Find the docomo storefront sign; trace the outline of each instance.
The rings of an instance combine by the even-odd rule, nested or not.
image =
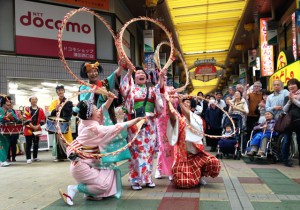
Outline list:
[[[43,16],[44,15],[40,13],[32,12],[28,11],[28,14],[20,17],[20,23],[24,26],[28,26],[33,25],[38,28],[42,28],[44,27],[50,29],[54,29],[59,30],[60,27],[62,22],[61,20],[45,19],[44,21]],[[66,26],[66,31],[70,31],[72,32],[88,34],[91,33],[91,27],[87,24],[80,25],[79,23],[68,22]]]
[[[72,10],[71,8],[50,5],[43,3],[37,3],[29,1],[15,0],[15,10],[16,32],[16,50],[17,54],[33,55],[51,57],[58,57],[57,40],[58,29],[61,26],[62,20],[66,14]],[[91,60],[95,60],[95,44],[94,21],[93,15],[84,12],[80,12],[70,18],[64,30],[63,43],[63,49],[66,58]]]

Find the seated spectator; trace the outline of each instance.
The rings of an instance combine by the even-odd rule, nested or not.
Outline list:
[[[274,116],[274,112],[270,111],[267,111],[265,114],[265,118],[266,118],[265,122],[261,123],[253,128],[256,131],[262,130],[261,131],[255,134],[252,139],[251,144],[250,142],[251,149],[247,154],[248,156],[252,156],[256,154],[257,152],[257,156],[265,156],[265,153],[267,141],[270,137],[273,131],[275,124]],[[278,134],[274,133],[273,136]]]

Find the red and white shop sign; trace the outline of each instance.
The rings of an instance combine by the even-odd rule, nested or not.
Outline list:
[[[58,43],[57,38],[58,30],[61,25],[61,21],[68,12],[73,9],[69,8],[56,6],[46,4],[20,0],[15,0],[15,10],[16,32],[16,54],[41,56],[54,57],[58,57]],[[93,60],[95,59],[95,42],[94,23],[94,19],[92,15],[87,13],[78,13],[71,18],[70,18],[65,28],[63,35],[63,48],[65,57],[74,59]]]
[[[273,47],[272,45],[268,45],[267,34],[267,20],[268,22],[269,18],[261,18],[260,21],[260,32],[261,58],[261,76],[271,76],[274,72],[274,64],[273,51]]]
[[[202,65],[198,66],[195,70],[195,74],[212,74],[217,72],[215,71],[217,71],[215,66],[211,65]]]

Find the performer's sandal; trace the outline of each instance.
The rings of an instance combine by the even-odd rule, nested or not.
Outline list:
[[[152,183],[147,183],[146,186],[148,188],[155,188],[155,186],[156,186],[154,182],[150,182]]]
[[[134,183],[136,184],[131,185],[131,188],[134,190],[142,190],[142,188],[138,183]]]
[[[60,189],[59,188],[59,193],[64,202],[68,205],[72,206],[73,204],[73,200],[69,195],[65,193]]]

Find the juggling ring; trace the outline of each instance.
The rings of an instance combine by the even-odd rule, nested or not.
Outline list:
[[[68,72],[75,80],[76,81],[82,85],[85,85],[97,90],[97,94],[98,93],[105,95],[108,95],[108,91],[106,89],[97,87],[96,85],[93,85],[79,79],[72,71],[69,67],[65,59],[62,46],[62,37],[64,29],[66,26],[68,21],[71,17],[77,13],[82,12],[86,12],[91,14],[97,17],[107,28],[115,40],[116,40],[116,37],[114,32],[104,18],[92,11],[84,7],[82,8],[72,10],[64,16],[64,18],[61,24],[61,26],[58,32],[58,41],[59,55],[60,59],[64,66],[64,67]]]
[[[82,152],[81,150],[74,148],[76,153],[79,154],[84,154],[84,156],[86,156],[90,158],[100,157],[104,157],[112,155],[116,155],[123,151],[132,145],[132,144],[136,139],[145,120],[141,120],[136,124],[138,129],[137,130],[133,138],[123,147],[115,151],[109,153],[101,154],[93,154]],[[59,120],[61,111],[63,107],[68,101],[68,100],[81,94],[90,92],[94,92],[93,88],[89,90],[87,90],[79,92],[73,93],[71,97],[69,98],[63,103],[59,106],[58,111],[55,118],[56,124],[55,124],[57,132],[60,138],[66,146],[70,146],[70,143],[67,142],[61,131],[59,124]]]
[[[210,138],[220,138],[224,136],[214,135],[210,135],[203,132],[201,132],[196,129],[186,121],[185,122],[186,126],[195,134],[200,136],[203,135]],[[221,107],[219,105],[215,104],[229,119],[233,127],[233,133],[230,135],[229,135],[225,137],[230,137],[234,135],[236,132],[236,128],[234,123],[232,119],[229,115],[227,111],[226,111]],[[175,115],[178,119],[182,117],[180,115],[177,111],[172,104],[169,99],[170,96],[168,94],[166,100],[168,101],[171,113]],[[202,98],[203,99],[209,102],[209,100]],[[192,97],[194,96],[189,96]]]
[[[179,58],[183,64],[186,75],[186,81],[185,85],[174,90],[177,92],[183,92],[189,83],[189,74],[188,67],[182,56],[182,55],[177,48],[174,47],[174,49]],[[168,42],[164,41],[160,43],[159,43],[156,48],[155,52],[153,56],[153,60],[154,60],[156,65],[159,70],[160,71],[161,71],[161,67],[159,55],[160,49],[162,45],[167,45],[171,47],[171,44]]]
[[[155,24],[161,28],[166,34],[168,37],[170,44],[171,50],[170,55],[166,63],[163,68],[163,70],[167,69],[171,64],[174,60],[174,43],[171,34],[164,25],[160,22],[154,19],[147,17],[140,17],[138,18],[134,18],[129,21],[125,23],[118,34],[118,37],[116,41],[116,46],[120,55],[121,58],[124,58],[127,64],[136,71],[135,67],[134,66],[124,51],[122,41],[123,35],[125,30],[131,23],[139,21],[149,21]]]

